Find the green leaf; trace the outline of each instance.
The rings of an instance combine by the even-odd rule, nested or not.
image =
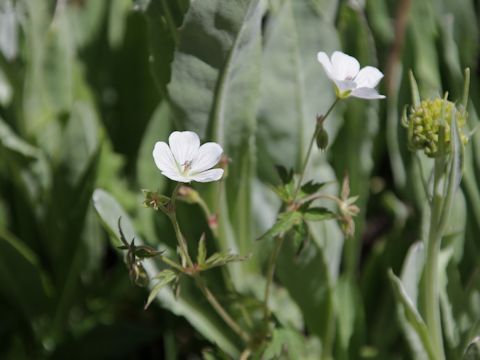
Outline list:
[[[270,239],[276,236],[282,236],[288,232],[293,226],[299,224],[302,220],[302,215],[300,212],[292,211],[287,211],[279,214],[277,220],[273,226],[256,240],[261,240]]]
[[[421,353],[415,353],[415,356],[427,355],[431,359],[435,359],[435,352],[429,336],[428,330],[424,321],[412,301],[407,294],[400,279],[394,275],[393,271],[389,269],[389,277],[401,316],[404,316],[411,328],[412,333],[408,333],[407,337],[413,336],[418,337],[420,346],[422,346]],[[415,351],[419,349],[411,349]]]
[[[205,264],[206,256],[207,252],[206,250],[205,235],[203,234],[200,239],[198,246],[197,263],[201,266]]]
[[[177,278],[177,274],[173,271],[168,269],[166,269],[157,274],[154,278],[159,280],[153,287],[148,297],[147,302],[144,308],[146,310],[151,303],[157,296],[161,289],[163,288]]]
[[[331,211],[325,208],[321,207],[311,207],[313,208],[309,208],[302,212],[303,218],[307,221],[322,221],[334,219],[338,216],[337,215]]]
[[[462,360],[476,360],[480,359],[480,336],[478,336],[470,342],[466,349],[464,354],[463,355]]]
[[[1,297],[7,301],[16,310],[23,313],[25,319],[33,319],[41,315],[45,314],[51,296],[52,289],[52,285],[40,263],[40,259],[37,254],[22,241],[0,228],[0,291]]]
[[[305,345],[304,337],[296,331],[290,328],[275,328],[273,331],[271,340],[264,352],[261,358],[267,360],[278,359],[296,359],[300,358],[304,355]]]
[[[210,269],[214,267],[222,266],[226,264],[234,262],[238,262],[247,260],[251,257],[249,256],[245,256],[234,254],[229,253],[231,252],[217,252],[219,253],[215,253],[208,258],[205,262],[204,267],[202,270]]]
[[[162,306],[178,316],[183,316],[206,338],[215,343],[227,353],[235,357],[239,355],[239,350],[234,340],[230,337],[228,332],[223,324],[216,320],[211,311],[207,311],[199,305],[197,298],[190,298],[182,292],[181,296],[176,299],[171,289],[166,288],[158,293],[157,298]],[[122,220],[122,228],[126,238],[131,239],[135,238],[136,244],[142,244],[142,239],[136,234],[129,216],[111,195],[103,190],[97,189],[93,195],[94,206],[105,228],[112,236],[112,240],[115,246],[120,246],[121,244],[117,223],[120,217]],[[154,277],[158,272],[157,266],[154,260],[150,259],[145,259],[142,263],[150,277]]]
[[[256,116],[260,81],[261,49],[261,22],[264,11],[263,0],[243,0],[235,1],[213,0],[192,1],[181,28],[178,47],[172,65],[171,80],[168,87],[173,113],[173,117],[180,128],[195,131],[206,141],[215,141],[221,144],[226,155],[234,160],[228,165],[228,174],[224,183],[213,184],[201,194],[212,211],[218,214],[218,232],[219,248],[223,250],[229,249],[243,253],[249,253],[253,249],[254,221],[251,195],[255,164],[255,144]],[[256,266],[256,262],[250,262],[229,268],[233,277],[233,283],[241,285],[247,272],[251,272]]]

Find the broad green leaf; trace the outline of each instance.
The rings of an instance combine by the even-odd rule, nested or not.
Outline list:
[[[328,356],[329,349],[333,345],[334,325],[332,278],[325,258],[321,248],[315,242],[311,242],[296,256],[297,249],[288,236],[284,241],[284,245],[279,255],[276,268],[276,274],[289,293],[291,297],[297,304],[302,312],[305,324],[309,332],[319,337],[322,341],[323,355]]]
[[[304,338],[296,331],[290,328],[278,328],[273,331],[272,338],[270,342],[262,355],[262,359],[268,360],[277,359],[297,359],[300,357],[304,356],[305,347]]]
[[[48,304],[52,295],[52,284],[41,264],[39,256],[22,241],[3,229],[0,229],[0,293],[13,309],[23,314],[25,321],[33,321],[46,312]]]
[[[1,67],[0,69],[0,106],[8,106],[12,100],[13,92],[14,91],[12,85],[6,75],[3,69]]]
[[[463,355],[462,360],[476,360],[480,359],[480,336],[472,340],[469,344]]]
[[[422,348],[412,348],[415,357],[419,359],[435,359],[435,351],[431,342],[427,328],[415,305],[414,305],[406,292],[400,279],[394,275],[393,271],[389,269],[389,277],[393,289],[399,312],[405,319],[411,327],[407,334],[407,338],[413,337],[419,340],[415,340],[411,343],[418,343]]]
[[[339,278],[335,290],[335,307],[338,324],[338,329],[340,344],[344,351],[348,354],[350,340],[355,330],[355,319],[358,315],[357,302],[356,294],[350,279],[344,276]]]
[[[162,101],[157,107],[152,115],[142,138],[136,165],[137,183],[143,188],[156,189],[163,190],[166,183],[166,179],[157,168],[154,163],[152,154],[154,146],[157,141],[161,141],[168,142],[168,136],[171,129],[171,125],[169,118],[170,111],[166,102]]]
[[[109,16],[108,21],[108,37],[109,45],[113,48],[117,48],[121,46],[125,33],[127,18],[130,9],[133,3],[129,0],[117,0],[110,2]]]
[[[158,280],[158,281],[152,288],[148,297],[145,307],[146,310],[148,307],[151,303],[157,296],[160,290],[167,285],[177,278],[177,274],[173,271],[168,269],[160,272],[153,278]]]
[[[401,278],[402,285],[408,297],[416,308],[418,308],[418,295],[420,282],[424,267],[425,259],[425,252],[423,243],[419,242],[415,242],[410,248],[406,256],[402,267]]]
[[[326,111],[334,100],[334,90],[315,57],[318,51],[330,52],[339,48],[338,37],[332,23],[322,15],[327,6],[332,6],[336,1],[325,1],[324,7],[315,2],[290,0],[280,1],[271,1],[265,28],[260,107],[258,115],[258,129],[256,142],[258,150],[258,171],[261,179],[273,182],[275,178],[274,165],[281,165],[287,168],[299,169],[309,141],[314,131],[316,115]],[[335,138],[336,130],[340,124],[338,119],[332,114],[330,119],[325,123],[331,139]]]
[[[164,288],[158,292],[157,297],[162,306],[179,316],[183,316],[206,338],[215,343],[226,352],[232,356],[238,356],[239,350],[234,340],[230,337],[225,329],[214,316],[212,312],[206,311],[198,304],[198,299],[185,297],[183,292],[177,300],[171,290],[167,288]],[[142,239],[136,234],[129,216],[111,195],[101,189],[97,189],[93,195],[93,200],[94,206],[105,228],[110,233],[114,246],[121,246],[120,235],[118,229],[118,219],[122,218],[122,229],[127,239],[135,239],[135,244],[142,244]],[[156,264],[153,260],[144,260],[143,264],[150,277],[155,276],[159,271]]]
[[[18,23],[20,19],[21,14],[18,14],[19,10],[16,8],[15,3],[9,1],[2,1],[0,4],[0,51],[3,55],[5,59],[9,61],[13,61],[17,56],[19,48]]]
[[[212,211],[219,214],[219,246],[221,250],[229,249],[243,253],[250,253],[253,243],[251,193],[255,164],[253,153],[254,147],[255,118],[260,80],[261,42],[261,22],[264,9],[263,0],[242,0],[236,1],[206,0],[192,2],[186,15],[180,32],[179,43],[172,65],[171,80],[168,87],[174,118],[179,127],[197,132],[206,141],[216,141],[223,146],[225,154],[232,159],[225,182],[225,188],[221,183],[211,187],[209,196],[204,196]],[[241,285],[244,278],[240,272],[251,271],[255,266],[255,261],[231,268],[235,283]],[[221,201],[214,201],[218,196]]]
[[[278,217],[275,223],[271,228],[256,240],[262,240],[269,239],[273,238],[277,236],[283,236],[294,226],[298,224],[302,221],[302,213],[295,211],[288,211],[278,215]]]

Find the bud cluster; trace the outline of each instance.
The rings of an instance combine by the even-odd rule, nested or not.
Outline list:
[[[455,110],[455,116],[460,133],[461,140],[464,145],[469,141],[462,131],[466,124],[466,112],[456,109],[455,103],[439,98],[431,100],[424,100],[416,107],[412,109],[410,114],[405,124],[409,129],[409,145],[412,150],[423,150],[427,156],[434,158],[439,155],[439,142],[441,131],[444,131],[444,135],[445,148],[447,152],[449,151],[450,137],[450,129],[452,114]],[[444,116],[442,121],[442,111]],[[444,130],[442,128],[444,125]]]

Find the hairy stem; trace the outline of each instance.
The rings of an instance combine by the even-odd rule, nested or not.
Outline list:
[[[195,277],[196,282],[199,287],[204,294],[208,301],[225,322],[245,343],[249,343],[249,336],[227,312],[208,288],[205,284],[198,273]]]
[[[201,277],[199,273],[198,273],[193,276],[197,285],[205,296],[210,304],[230,328],[248,344],[249,336],[227,312],[208,288]],[[180,185],[180,183],[178,183],[173,192],[171,199],[171,206],[168,212],[168,216],[172,222],[180,249],[183,256],[189,267],[193,268],[194,264],[189,254],[186,240],[181,232],[179,224],[176,215],[176,199]],[[185,272],[183,268],[181,272]]]
[[[436,359],[440,360],[445,359],[443,344],[442,331],[440,316],[439,289],[438,268],[438,264],[441,241],[442,234],[441,234],[439,221],[443,202],[442,195],[439,191],[440,183],[444,170],[444,160],[441,156],[440,158],[435,159],[434,172],[434,183],[432,201],[430,224],[427,247],[427,252],[425,268],[424,288],[425,308],[426,323],[433,346],[436,352]]]
[[[274,249],[270,256],[267,271],[267,279],[264,297],[264,317],[265,321],[268,321],[270,316],[270,311],[268,305],[272,283],[275,271],[275,265],[283,244],[284,236],[277,237]],[[317,135],[321,129],[321,127],[317,122],[315,130],[310,141],[306,156],[304,160],[296,188],[294,194],[292,202],[295,202],[297,199],[307,167]],[[322,117],[321,121],[324,122],[338,102],[340,98],[336,98],[335,100]]]

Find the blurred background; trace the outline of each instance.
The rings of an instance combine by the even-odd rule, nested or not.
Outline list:
[[[322,258],[320,267],[310,259],[299,265],[286,256],[280,259],[276,303],[279,321],[323,340],[327,335],[321,321],[308,323],[325,307],[322,296],[328,278],[336,285],[337,321],[335,358],[409,359],[409,351],[398,323],[391,289],[386,274],[390,267],[398,274],[410,244],[420,239],[421,211],[425,200],[418,168],[406,145],[406,132],[400,123],[401,114],[411,101],[407,72],[414,71],[423,99],[448,93],[453,101],[462,99],[464,67],[471,68],[469,129],[477,127],[479,56],[479,3],[474,0],[285,0],[255,1],[193,0],[0,0],[0,359],[154,359],[199,358],[202,350],[220,342],[224,351],[233,355],[237,340],[220,321],[204,324],[197,314],[212,314],[211,309],[191,292],[178,308],[164,299],[144,311],[147,290],[132,285],[122,256],[111,244],[93,206],[92,195],[98,187],[127,212],[139,237],[154,246],[174,246],[173,232],[165,218],[142,206],[142,188],[167,191],[172,188],[155,167],[150,154],[156,141],[165,140],[173,129],[197,130],[204,141],[219,140],[232,160],[223,203],[214,209],[229,220],[230,238],[210,246],[255,253],[250,264],[231,269],[241,284],[233,293],[253,299],[263,291],[261,276],[271,244],[256,244],[253,240],[273,222],[278,205],[268,187],[276,182],[275,163],[298,169],[317,115],[335,99],[333,89],[315,58],[318,51],[341,50],[358,58],[362,66],[377,66],[386,75],[379,89],[388,99],[374,103],[352,99],[336,108],[327,125],[331,143],[325,154],[316,153],[308,178],[337,181],[348,171],[351,181],[351,194],[360,196],[355,238],[344,241],[335,223],[319,230],[311,248],[311,259]],[[448,269],[452,277],[446,300],[450,316],[459,324],[448,334],[452,349],[457,349],[471,329],[479,326],[480,266],[480,139],[477,131],[466,148],[464,177],[451,219],[446,243],[454,252]],[[207,225],[198,206],[183,205],[180,209],[192,245]],[[219,271],[210,275],[218,290],[228,289]],[[205,186],[198,189],[213,204],[213,193]],[[202,12],[216,16],[199,19]],[[226,76],[225,87],[217,89]]]

